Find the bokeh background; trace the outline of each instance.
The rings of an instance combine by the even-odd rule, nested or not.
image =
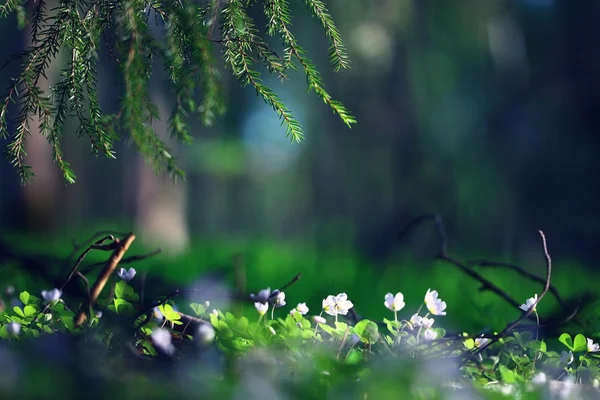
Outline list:
[[[444,219],[450,253],[463,261],[479,258],[512,262],[544,277],[545,266],[538,229],[544,230],[554,262],[554,282],[567,297],[593,287],[598,255],[600,193],[597,189],[600,110],[600,3],[557,0],[418,1],[414,0],[330,0],[326,1],[345,40],[353,68],[334,74],[327,62],[327,43],[318,22],[311,18],[301,2],[293,2],[295,33],[318,67],[332,96],[346,104],[359,122],[350,130],[312,93],[307,93],[303,73],[293,73],[283,85],[275,78],[266,78],[302,123],[306,138],[302,143],[290,143],[274,112],[248,88],[240,88],[236,80],[223,70],[229,112],[210,129],[192,120],[194,143],[187,147],[171,142],[187,173],[188,183],[173,185],[167,176],[156,176],[124,139],[117,145],[117,161],[90,157],[88,141],[76,138],[74,120],[64,136],[65,155],[77,174],[77,184],[65,186],[44,138],[33,132],[27,144],[28,160],[37,176],[35,183],[22,188],[8,160],[0,161],[0,235],[22,251],[65,256],[74,242],[102,229],[133,230],[138,238],[133,253],[160,247],[164,253],[135,266],[173,285],[191,283],[217,268],[225,281],[232,280],[234,257],[242,255],[247,291],[280,285],[302,271],[303,279],[288,289],[289,306],[305,300],[316,310],[325,295],[346,291],[362,315],[391,317],[383,306],[384,293],[401,291],[407,296],[409,318],[428,288],[435,288],[449,304],[447,323],[482,328],[519,315],[491,293],[478,291],[480,285],[452,266],[433,259],[439,250],[434,225],[425,222],[409,235],[400,235],[404,227],[422,214],[437,213]],[[522,302],[542,287],[502,269],[480,271]],[[119,89],[112,58],[102,45],[100,75],[103,107],[112,112]],[[14,19],[0,21],[2,63],[28,44],[27,32],[17,30]],[[173,100],[164,77],[158,71],[151,91],[166,121]],[[16,62],[1,70],[0,83],[4,88],[19,69]],[[63,60],[57,60],[43,85],[52,85],[58,77]],[[29,280],[5,270],[0,279],[23,285]],[[154,123],[160,135],[166,137],[164,121]],[[259,24],[265,21],[258,6],[253,15]],[[545,311],[553,314],[556,305],[548,298]],[[55,276],[66,274],[54,265]]]

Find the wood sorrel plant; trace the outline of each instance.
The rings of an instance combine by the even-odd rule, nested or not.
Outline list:
[[[300,278],[296,276],[288,285],[276,290],[265,289],[241,299],[256,309],[255,317],[236,315],[224,309],[212,309],[209,299],[188,303],[176,301],[181,294],[192,292],[198,297],[204,295],[192,289],[175,291],[145,307],[135,289],[137,276],[135,268],[116,268],[132,240],[132,234],[121,239],[110,236],[98,240],[84,251],[61,287],[42,291],[39,298],[25,291],[7,293],[3,303],[15,305],[0,312],[0,336],[14,346],[49,335],[59,334],[99,341],[114,358],[103,361],[114,374],[121,373],[130,366],[123,361],[124,354],[134,354],[133,366],[141,360],[159,368],[165,360],[174,366],[192,358],[199,360],[214,351],[219,364],[227,367],[221,374],[235,374],[237,364],[254,363],[259,353],[261,362],[274,367],[263,372],[272,378],[284,375],[287,382],[333,382],[341,379],[345,382],[376,382],[370,371],[379,371],[378,366],[402,359],[422,363],[447,360],[460,375],[446,375],[430,385],[442,391],[468,377],[476,387],[495,387],[512,394],[538,390],[549,381],[569,378],[578,383],[600,383],[599,345],[591,338],[578,334],[573,338],[566,333],[557,338],[567,349],[550,350],[545,338],[539,338],[537,328],[540,324],[537,306],[549,287],[550,261],[544,291],[515,308],[523,313],[520,320],[508,324],[503,331],[491,334],[448,334],[437,320],[446,315],[447,305],[436,290],[427,289],[420,308],[402,315],[406,307],[404,295],[400,292],[382,295],[384,306],[394,314],[394,318],[377,321],[356,317],[355,306],[346,293],[326,296],[319,311],[313,313],[301,299],[289,299],[283,290]],[[78,303],[64,298],[63,289],[70,280],[79,277],[83,283],[87,282],[77,269],[85,255],[92,250],[112,252],[109,259],[86,297]],[[530,313],[535,313],[535,325],[521,329],[519,324]],[[108,295],[98,293],[106,284],[112,289]],[[410,386],[411,393],[418,393],[423,387]],[[77,318],[83,312],[86,318]]]

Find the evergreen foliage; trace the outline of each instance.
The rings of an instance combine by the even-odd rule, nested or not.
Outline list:
[[[60,168],[66,182],[75,183],[75,175],[61,149],[61,138],[65,122],[73,115],[78,121],[77,135],[90,139],[92,154],[115,158],[113,144],[119,133],[126,132],[137,149],[157,172],[166,171],[175,178],[185,178],[170,150],[153,130],[152,121],[160,117],[157,108],[150,98],[148,87],[152,74],[152,61],[156,58],[162,60],[176,100],[168,122],[171,136],[184,143],[192,141],[185,122],[189,114],[198,114],[205,125],[209,126],[226,111],[217,63],[213,56],[213,46],[220,45],[226,65],[243,86],[251,85],[259,96],[275,110],[291,141],[300,141],[303,136],[301,125],[275,92],[263,82],[256,65],[263,64],[269,72],[284,80],[297,61],[306,74],[308,89],[313,91],[349,126],[356,122],[344,105],[333,99],[325,89],[321,76],[291,31],[291,14],[288,0],[210,0],[198,2],[191,0],[167,1],[132,0],[58,0],[53,7],[48,0],[7,0],[0,7],[0,18],[16,14],[19,27],[30,29],[31,44],[18,58],[21,64],[21,74],[13,80],[0,106],[0,139],[9,138],[7,153],[23,184],[35,177],[30,167],[24,162],[26,142],[32,117],[39,116],[41,132],[52,146],[53,158]],[[121,74],[123,87],[117,112],[109,114],[101,109],[98,93],[98,53],[101,46],[107,47]],[[336,72],[350,66],[339,31],[322,0],[304,0],[305,6],[321,25],[330,43],[329,59]],[[249,13],[249,8],[261,3],[267,18],[266,34],[280,38],[284,47],[282,57],[263,38]],[[61,72],[60,80],[46,92],[38,82],[61,51],[69,57]],[[151,30],[151,23],[164,26],[164,37],[158,38]],[[11,113],[14,102],[18,108],[18,114],[12,118]],[[14,119],[14,129],[9,128],[9,119]],[[109,36],[117,37],[114,41],[107,40]]]

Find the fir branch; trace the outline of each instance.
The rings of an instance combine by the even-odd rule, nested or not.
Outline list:
[[[62,133],[69,118],[75,117],[79,123],[76,134],[90,139],[92,154],[114,158],[113,142],[118,130],[125,130],[137,149],[156,171],[166,170],[176,177],[184,177],[169,149],[153,130],[152,121],[159,117],[156,107],[149,98],[148,85],[152,75],[152,60],[157,57],[162,59],[175,95],[175,103],[168,122],[171,136],[187,144],[192,140],[186,122],[190,115],[198,113],[204,125],[211,125],[225,110],[220,74],[213,56],[213,43],[221,44],[224,61],[243,86],[252,85],[260,97],[274,109],[292,140],[299,141],[303,136],[300,124],[274,91],[262,82],[262,75],[254,68],[260,63],[271,73],[283,80],[287,78],[287,68],[296,68],[292,59],[297,59],[306,73],[309,90],[313,89],[349,127],[355,121],[342,104],[332,99],[325,89],[320,74],[290,31],[291,15],[287,0],[263,0],[267,17],[267,35],[280,37],[286,47],[281,57],[265,42],[247,11],[257,0],[208,0],[200,5],[191,0],[165,1],[143,0],[62,0],[50,11],[45,0],[37,0],[30,8],[31,45],[20,54],[21,72],[11,83],[0,107],[0,138],[10,138],[7,148],[8,157],[24,183],[34,176],[29,166],[25,164],[25,144],[33,117],[39,117],[39,129],[51,145],[53,157],[67,182],[74,182],[75,176],[61,150]],[[101,36],[122,74],[124,88],[119,110],[112,116],[102,112],[98,94],[98,48]],[[324,27],[326,36],[331,43],[330,58],[336,71],[349,65],[338,29],[321,0],[305,0],[307,6]],[[61,48],[70,58],[62,68],[59,80],[46,95],[38,83]],[[24,26],[26,19],[26,0],[6,0],[0,6],[0,18],[16,13],[19,26]],[[157,24],[164,24],[166,31],[166,44],[150,32],[148,21],[152,14]],[[7,128],[13,103],[19,107],[12,132]],[[119,39],[111,45],[105,37],[108,30],[114,31]],[[221,38],[213,39],[213,30],[218,24]],[[196,92],[201,92],[201,101],[196,101]]]
[[[128,47],[127,57],[123,66],[123,73],[125,85],[124,95],[122,101],[123,113],[122,118],[126,127],[129,131],[136,147],[155,171],[160,172],[165,169],[175,180],[178,178],[185,179],[185,174],[177,165],[176,160],[172,155],[170,150],[156,134],[149,123],[153,119],[158,118],[158,113],[150,99],[147,88],[150,75],[150,54],[146,53],[150,48],[149,40],[142,32],[147,32],[144,14],[140,12],[139,1],[124,1],[122,5],[124,13],[121,23],[122,34]]]
[[[243,86],[250,84],[254,87],[258,95],[275,110],[286,129],[286,135],[292,138],[291,140],[299,142],[303,137],[303,133],[300,125],[291,112],[282,102],[277,94],[267,86],[263,84],[258,71],[251,69],[253,62],[248,52],[251,48],[248,40],[236,41],[237,38],[247,39],[251,35],[252,27],[250,19],[243,10],[242,3],[238,0],[232,0],[222,8],[222,35],[226,39],[224,55],[234,74]]]
[[[312,62],[307,56],[303,48],[299,46],[294,36],[288,27],[291,23],[291,18],[287,2],[286,0],[265,0],[265,13],[268,19],[268,33],[272,35],[278,32],[282,37],[287,48],[286,53],[291,54],[300,62],[307,77],[308,89],[313,89],[317,94],[342,120],[348,127],[357,122],[353,116],[352,116],[342,103],[333,99],[325,89],[321,76]]]
[[[305,0],[306,5],[320,22],[330,42],[329,59],[337,73],[342,68],[346,69],[350,67],[349,63],[349,59],[339,31],[322,0]]]

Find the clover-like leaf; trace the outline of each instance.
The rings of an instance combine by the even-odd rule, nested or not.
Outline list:
[[[205,313],[206,311],[206,306],[198,303],[191,303],[190,306],[196,315],[199,316]]]
[[[362,342],[368,344],[372,344],[376,342],[379,337],[379,333],[377,324],[372,321],[365,319],[363,319],[356,324],[353,329],[354,333],[359,337]]]
[[[577,334],[574,340],[572,352],[579,352],[586,351],[587,349],[587,341],[586,337],[582,334]]]
[[[30,305],[26,305],[23,310],[24,316],[26,317],[30,317],[36,314],[37,312],[36,308]]]
[[[30,294],[26,291],[24,291],[20,293],[19,298],[24,305],[28,305],[28,304],[30,300]]]

